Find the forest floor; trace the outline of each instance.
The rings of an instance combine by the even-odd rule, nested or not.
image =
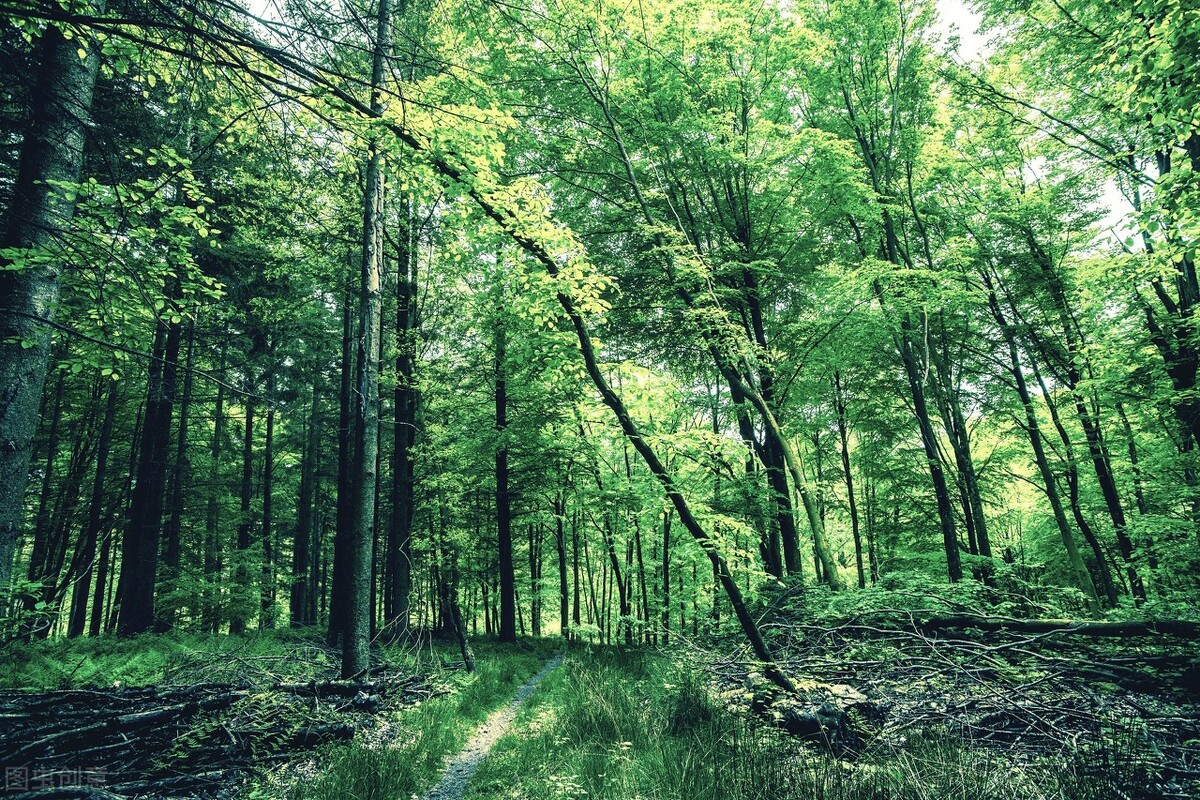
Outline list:
[[[382,648],[371,681],[350,685],[335,681],[338,654],[311,640],[282,632],[242,638],[170,636],[16,644],[0,653],[0,681],[14,689],[0,690],[0,764],[23,769],[29,786],[56,784],[58,792],[27,797],[246,798],[250,800],[410,800],[423,797],[522,800],[693,798],[697,800],[861,800],[946,798],[1099,800],[1200,797],[1200,658],[1194,640],[1151,633],[1120,637],[1083,635],[1077,628],[1038,632],[940,628],[915,613],[878,611],[830,622],[793,614],[767,615],[763,624],[800,689],[799,697],[780,697],[744,660],[739,639],[721,637],[702,648],[674,636],[670,648],[572,645],[558,663],[559,640],[523,641],[515,646],[476,641],[477,671],[467,675],[450,646]],[[448,763],[471,767],[451,773],[452,793],[429,795]],[[22,797],[8,774],[8,796]]]
[[[473,734],[462,750],[450,758],[437,785],[426,795],[426,800],[462,800],[466,794],[469,780],[487,757],[498,740],[507,733],[519,711],[545,677],[562,663],[562,656],[556,656],[548,661],[542,669],[519,688],[509,705],[492,713],[487,719]]]

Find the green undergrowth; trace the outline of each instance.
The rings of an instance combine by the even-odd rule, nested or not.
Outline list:
[[[280,630],[238,636],[177,633],[148,634],[127,638],[107,636],[13,642],[0,649],[0,688],[63,689],[96,686],[137,686],[167,683],[186,683],[232,679],[238,671],[271,672],[288,679],[306,679],[312,672],[333,665],[324,663],[322,649],[312,644],[312,634]]]
[[[398,713],[379,742],[359,741],[323,749],[316,760],[321,770],[314,778],[294,782],[285,792],[275,793],[262,788],[251,793],[252,797],[281,797],[291,800],[404,800],[434,784],[447,754],[463,748],[472,730],[493,711],[510,701],[517,688],[537,672],[554,653],[555,642],[509,645],[479,642],[473,644],[478,668],[471,675],[459,670],[445,672],[440,678],[448,685],[449,693],[428,700]]]
[[[1137,760],[1118,746],[1041,764],[1016,764],[1001,751],[980,749],[950,735],[931,735],[899,748],[876,748],[851,763],[820,754],[777,731],[716,704],[695,670],[653,653],[594,649],[570,654],[561,669],[546,679],[512,728],[473,778],[467,799],[504,798],[511,800],[792,800],[937,800],[941,798],[1099,800],[1113,797],[1150,798],[1148,776],[1138,773]]]

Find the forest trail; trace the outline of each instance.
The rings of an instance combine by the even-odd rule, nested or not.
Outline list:
[[[465,796],[469,779],[487,757],[495,743],[505,734],[521,708],[544,678],[563,662],[560,654],[547,661],[540,671],[518,688],[513,699],[507,706],[492,713],[472,736],[462,750],[449,758],[438,783],[426,796],[424,800],[460,800]]]

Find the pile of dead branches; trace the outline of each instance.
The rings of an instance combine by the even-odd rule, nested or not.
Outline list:
[[[443,691],[425,677],[393,671],[377,672],[369,681],[264,681],[261,668],[235,682],[206,682],[132,688],[106,687],[35,692],[16,690],[0,691],[0,763],[5,765],[7,790],[51,791],[54,796],[183,797],[213,798],[230,796],[248,769],[296,757],[297,753],[324,743],[352,738],[364,725],[364,718],[418,702]]]
[[[1117,747],[1136,759],[1164,796],[1200,796],[1200,649],[1196,644],[1200,626],[1189,622],[1075,622],[1068,620],[1030,620],[940,611],[875,610],[832,624],[809,624],[778,619],[765,624],[789,673],[813,684],[815,715],[852,729],[832,732],[864,753],[872,748],[901,747],[918,737],[948,732],[975,746],[1003,748],[1007,758],[1029,760],[1070,757],[1104,759]]]

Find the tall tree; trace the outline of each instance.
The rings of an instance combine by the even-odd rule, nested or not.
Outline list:
[[[0,297],[5,309],[0,315],[0,592],[10,586],[12,564],[22,521],[33,436],[50,353],[51,327],[60,293],[61,272],[70,252],[69,233],[78,194],[70,188],[78,182],[99,61],[99,44],[94,37],[67,37],[62,27],[50,23],[40,34],[37,84],[33,91],[29,125],[23,139],[15,185],[0,250]],[[104,12],[104,0],[91,0],[87,9],[95,14]],[[0,614],[6,613],[7,604],[0,604]]]

